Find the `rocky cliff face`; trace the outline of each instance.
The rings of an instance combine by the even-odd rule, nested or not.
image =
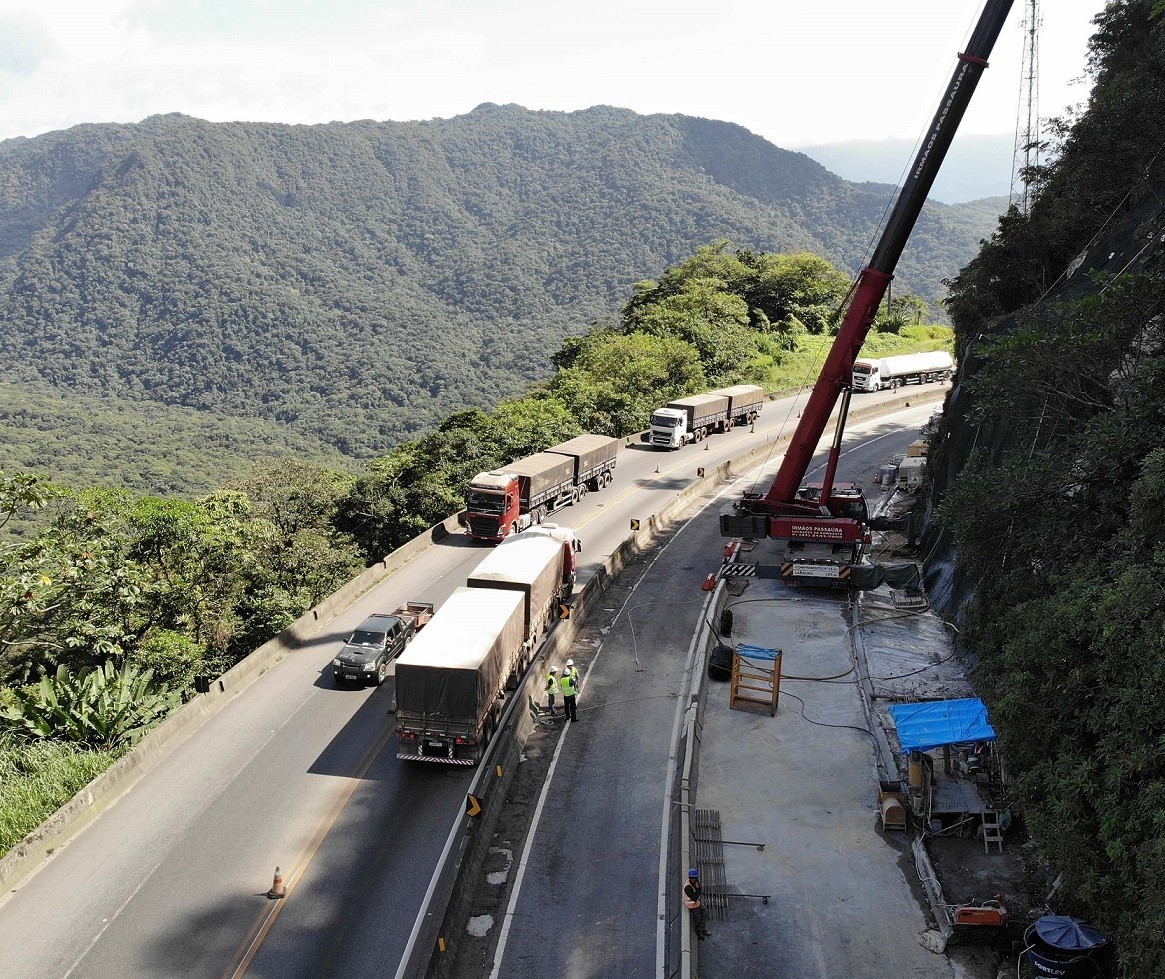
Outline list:
[[[990,320],[976,336],[962,338],[958,379],[949,394],[931,460],[932,487],[927,503],[922,550],[926,554],[925,581],[932,603],[957,625],[962,622],[962,611],[974,593],[974,585],[960,569],[950,528],[936,518],[939,508],[976,449],[996,465],[1018,448],[1016,427],[1007,420],[987,414],[968,381],[981,375],[988,357],[996,354],[995,349],[985,354],[984,347],[1015,330],[1020,319],[1039,315],[1041,311],[1084,302],[1100,295],[1118,278],[1155,269],[1165,254],[1165,182],[1154,188],[1146,185],[1124,202],[1126,207],[1073,258],[1046,294],[1029,308]],[[1053,371],[1063,360],[1049,357],[1047,371]],[[1081,362],[1076,369],[1087,371],[1091,365]],[[1045,380],[1055,387],[1054,376]]]

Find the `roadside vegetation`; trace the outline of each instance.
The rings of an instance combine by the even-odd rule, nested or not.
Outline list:
[[[817,256],[753,254],[717,241],[663,274],[658,282],[637,283],[618,321],[601,322],[562,343],[551,377],[490,411],[471,409],[454,413],[433,432],[401,445],[354,475],[306,461],[279,460],[194,500],[137,495],[127,490],[64,488],[24,471],[0,476],[0,733],[3,738],[0,803],[6,849],[112,761],[171,709],[193,695],[196,678],[218,676],[368,565],[461,507],[464,488],[473,475],[589,430],[622,437],[645,428],[651,410],[671,398],[738,381],[758,382],[778,394],[812,382],[836,327],[835,317],[849,284],[846,277]],[[928,312],[925,302],[907,295],[889,305],[866,349],[878,354],[951,346],[950,328],[921,325]]]
[[[1058,122],[1059,158],[1038,174],[1040,192],[1028,216],[1012,210],[976,260],[953,281],[951,304],[962,368],[960,389],[947,414],[950,426],[935,455],[939,528],[953,547],[963,642],[979,664],[975,675],[1015,781],[1017,807],[1053,876],[1060,876],[1054,910],[1091,920],[1113,940],[1119,977],[1165,976],[1165,904],[1160,885],[1165,865],[1165,618],[1165,404],[1165,237],[1165,2],[1120,0],[1097,16],[1090,66],[1095,82],[1087,110],[1072,124]],[[1078,271],[1065,273],[1085,250],[1089,255]]]

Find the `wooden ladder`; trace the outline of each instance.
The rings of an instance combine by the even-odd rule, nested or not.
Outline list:
[[[733,664],[730,691],[730,709],[737,709],[741,706],[768,708],[771,717],[776,715],[779,696],[782,650],[765,651],[773,654],[771,659],[763,660],[742,655],[737,648],[733,654]]]
[[[983,836],[985,852],[990,853],[990,848],[993,843],[998,847],[998,852],[1003,853],[1003,833],[999,811],[988,810],[983,813]]]

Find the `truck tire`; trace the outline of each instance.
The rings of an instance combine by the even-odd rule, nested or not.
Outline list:
[[[578,487],[578,493],[579,499],[585,498],[588,492],[588,486],[585,482]]]
[[[546,517],[546,510],[544,506],[539,506],[535,511],[533,515],[533,523],[536,525],[541,525]]]
[[[388,665],[387,660],[380,662],[375,677],[375,685],[379,686],[383,683],[387,676]]]

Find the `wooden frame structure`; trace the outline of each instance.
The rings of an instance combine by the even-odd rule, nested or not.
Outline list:
[[[767,708],[771,717],[776,715],[780,689],[782,650],[757,650],[771,655],[771,659],[742,654],[738,646],[733,652],[733,662],[730,691],[730,708],[735,709],[759,707]],[[766,664],[767,659],[772,666]],[[754,650],[758,647],[748,647]]]

